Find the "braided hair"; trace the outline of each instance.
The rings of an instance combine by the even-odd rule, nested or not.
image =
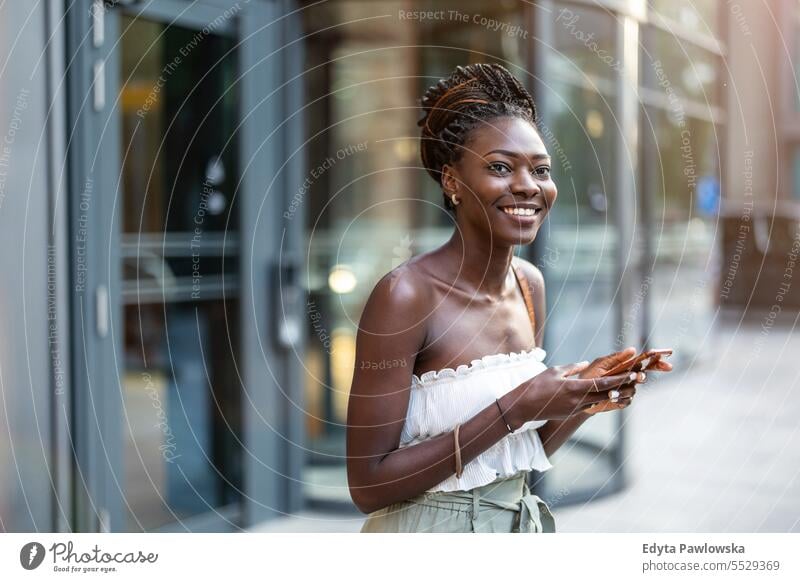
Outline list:
[[[420,153],[422,163],[431,177],[441,186],[442,166],[453,163],[460,159],[470,132],[481,123],[500,117],[516,117],[528,120],[535,128],[537,119],[536,107],[532,97],[516,77],[500,64],[479,64],[456,67],[449,77],[428,88],[420,102],[424,115],[416,124],[422,128],[420,140]],[[444,199],[446,209],[455,210],[452,202],[445,194]]]

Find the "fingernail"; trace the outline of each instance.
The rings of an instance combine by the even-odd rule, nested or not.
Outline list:
[[[643,371],[641,374],[642,377],[641,382],[646,382],[646,380],[647,378],[645,373]]]
[[[629,379],[632,380],[632,381],[637,379],[637,373],[634,372],[629,375]]]

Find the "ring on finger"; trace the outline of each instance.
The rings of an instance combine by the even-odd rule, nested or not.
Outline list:
[[[618,401],[620,397],[620,393],[617,389],[613,389],[608,392],[609,401],[614,402],[618,402]]]

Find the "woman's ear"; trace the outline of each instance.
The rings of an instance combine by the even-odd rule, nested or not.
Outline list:
[[[450,164],[446,164],[442,167],[441,176],[441,184],[446,196],[449,197],[459,192],[459,187],[460,183],[458,179],[456,170]]]
[[[461,199],[461,181],[458,175],[458,170],[449,164],[445,164],[442,168],[442,190],[444,191],[444,195],[451,199],[455,193],[457,204]]]

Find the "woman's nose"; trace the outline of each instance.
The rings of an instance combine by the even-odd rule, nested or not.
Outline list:
[[[527,171],[522,171],[515,174],[514,182],[512,184],[512,193],[516,195],[522,195],[531,197],[538,193],[542,192],[541,187],[534,177]]]

